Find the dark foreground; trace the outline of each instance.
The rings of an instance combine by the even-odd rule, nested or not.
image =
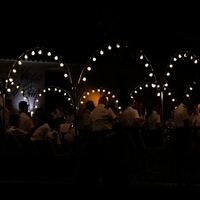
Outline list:
[[[83,199],[81,198],[88,199],[104,199],[117,198],[128,199],[136,197],[142,198],[143,197],[151,197],[157,199],[162,197],[167,198],[173,197],[176,195],[181,197],[185,195],[197,195],[200,191],[200,185],[189,185],[191,186],[182,185],[181,187],[175,186],[171,183],[165,183],[167,184],[159,183],[155,184],[149,183],[133,183],[128,186],[130,187],[120,191],[116,191],[111,194],[107,191],[105,191],[101,183],[98,188],[91,190],[91,188],[87,188],[83,185],[78,186],[74,184],[70,184],[66,182],[59,182],[53,181],[55,182],[45,181],[16,181],[1,181],[0,185],[1,189],[1,199],[26,199],[30,200],[35,199],[66,199],[70,200]]]
[[[113,188],[112,184],[105,189],[103,179],[100,174],[97,184],[87,184],[87,180],[83,181],[79,181],[77,174],[77,154],[70,154],[60,160],[60,157],[56,156],[56,162],[52,162],[52,158],[45,160],[43,158],[35,156],[28,156],[29,159],[24,164],[20,161],[22,172],[15,171],[14,166],[17,160],[6,162],[6,165],[2,162],[0,166],[0,200],[9,199],[27,199],[25,200],[40,199],[64,199],[68,200],[85,199],[89,200],[90,199],[126,199],[146,197],[147,198],[151,197],[156,199],[165,198],[172,198],[176,196],[183,197],[189,194],[190,196],[199,194],[200,190],[200,153],[190,153],[181,158],[182,155],[174,155],[170,148],[154,148],[150,149],[146,149],[143,155],[142,164],[133,169],[129,176],[129,183],[126,187],[122,185],[118,188]],[[62,169],[56,165],[51,165],[60,162],[65,165]],[[138,163],[140,163],[140,154],[139,157]],[[116,175],[118,177],[117,172]]]

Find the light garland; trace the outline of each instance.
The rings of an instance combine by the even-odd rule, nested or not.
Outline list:
[[[15,98],[15,103],[20,101],[26,99],[29,101],[29,109],[31,112],[34,108],[33,103],[34,105],[34,97],[37,96],[37,92],[41,89],[39,87],[28,85],[29,83],[30,82],[24,83],[23,80],[28,79],[28,77],[19,77],[22,75],[18,74],[18,73],[20,66],[25,66],[23,69],[27,70],[26,69],[26,63],[24,62],[28,62],[30,63],[35,61],[42,62],[52,62],[54,66],[63,69],[63,76],[64,78],[68,78],[69,84],[72,84],[72,80],[71,75],[69,69],[64,60],[58,53],[51,49],[43,47],[34,47],[21,54],[17,59],[12,66],[10,70],[7,78],[5,81],[5,88],[8,96],[12,94]],[[18,78],[23,79],[22,81]],[[17,109],[17,103],[15,106],[16,106]],[[21,97],[20,95],[21,93],[22,95]],[[48,68],[51,69],[51,67]]]
[[[12,67],[9,72],[8,76],[6,80],[6,89],[8,94],[12,92],[12,87],[14,91],[15,90],[19,90],[20,86],[20,84],[14,82],[14,78],[13,78],[17,72],[19,67],[22,65],[23,65],[24,61],[33,60],[44,61],[48,60],[49,61],[55,62],[59,65],[57,66],[66,70],[66,72],[64,75],[65,78],[69,77],[69,81],[72,85],[72,80],[70,72],[68,67],[64,61],[64,59],[53,50],[43,47],[35,47],[28,50],[19,56],[12,66]]]
[[[130,57],[132,60],[134,56],[132,55],[130,55],[131,49],[130,52],[128,46],[121,45],[120,43],[116,42],[111,42],[104,45],[100,48],[95,51],[94,53],[88,60],[84,66],[81,72],[78,80],[78,84],[82,81],[86,81],[87,79],[87,73],[92,71],[92,67],[95,62],[96,65],[97,61],[102,60],[102,57],[107,56],[105,55],[111,54],[112,56],[119,57],[120,55],[123,51],[128,51],[126,52]],[[140,50],[138,56],[139,54],[139,59],[142,63],[144,67],[144,68],[148,69],[148,76],[153,82],[157,82],[155,74],[151,64],[150,63],[146,55]],[[154,80],[151,79],[154,78]]]
[[[60,87],[54,86],[46,86],[46,87],[40,90],[34,100],[34,109],[38,108],[38,103],[39,105],[40,98],[44,98],[47,92],[52,92],[52,91],[56,92],[61,93],[62,96],[66,98],[67,98],[68,102],[73,105],[74,103],[72,98],[70,94],[64,89]]]
[[[150,91],[149,90],[149,88],[154,89],[156,93],[156,97],[160,99],[161,101],[160,97],[161,99],[161,93],[163,88],[163,92],[169,97],[171,102],[176,106],[178,105],[178,103],[177,99],[175,95],[169,88],[170,87],[163,86],[162,84],[149,82],[145,82],[143,83],[142,83],[134,88],[135,89],[131,91],[130,96],[131,98],[138,99],[142,92]]]
[[[197,75],[195,79],[190,83],[189,84],[186,89],[185,91],[185,95],[191,98],[193,98],[193,95],[197,94],[195,95],[200,96],[198,95],[199,91],[199,88],[200,84],[199,86],[200,80],[200,72],[199,75]],[[200,101],[200,98],[197,99]]]
[[[82,96],[79,100],[77,107],[78,110],[84,109],[86,101],[91,100],[96,104],[94,105],[98,105],[98,99],[102,96],[106,96],[109,102],[110,101],[114,101],[116,105],[117,108],[120,109],[121,109],[121,102],[116,94],[111,90],[107,88],[99,87],[101,88],[95,89],[90,89],[86,91],[82,94]]]
[[[163,81],[163,85],[167,87],[168,85],[169,87],[169,83],[168,82],[175,64],[179,61],[184,61],[186,59],[190,61],[195,65],[199,64],[199,60],[197,56],[188,51],[181,51],[177,53],[170,59],[170,61],[165,70]],[[199,70],[199,67],[198,68]]]

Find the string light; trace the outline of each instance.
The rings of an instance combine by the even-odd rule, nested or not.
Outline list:
[[[171,75],[170,71],[174,66],[173,62],[176,62],[182,59],[187,59],[188,57],[191,61],[194,60],[193,62],[195,65],[199,63],[199,60],[196,55],[195,55],[190,52],[186,51],[182,51],[177,53],[171,58],[171,59],[169,63],[166,68],[164,75],[163,82],[164,85],[168,84],[167,81],[168,81],[167,78],[169,79]]]
[[[86,77],[88,80],[88,78],[86,75],[86,73],[91,71],[92,67],[92,66],[97,60],[101,60],[102,56],[106,56],[109,52],[109,56],[111,52],[113,52],[113,56],[118,57],[115,55],[120,55],[120,53],[124,51],[122,51],[124,46],[117,42],[111,42],[109,43],[104,45],[100,48],[96,50],[94,54],[90,57],[83,68],[81,72],[78,80],[77,85],[79,84],[81,80],[84,81],[86,81]],[[154,78],[154,80],[151,79],[152,82],[157,82],[155,74],[153,68],[148,59],[146,55],[140,50],[139,54],[139,59],[142,60],[142,64],[144,61],[144,67],[149,69],[147,70],[151,71],[148,74],[150,78]],[[128,47],[129,46],[126,46],[126,50]],[[98,56],[100,55],[101,57]]]
[[[34,104],[34,109],[38,107],[38,105],[40,102],[40,100],[38,100],[42,97],[45,98],[45,96],[47,93],[48,92],[54,91],[55,92],[62,93],[60,94],[64,96],[62,97],[67,97],[67,101],[68,100],[70,104],[74,104],[74,103],[71,96],[65,89],[55,86],[46,86],[46,87],[40,90],[36,96],[34,100],[33,106]]]
[[[12,95],[14,94],[17,100],[20,99],[20,95],[23,95],[23,98],[27,98],[29,102],[30,108],[30,109],[34,109],[33,104],[34,104],[33,100],[33,96],[35,95],[37,96],[37,91],[38,91],[42,88],[40,88],[35,89],[34,87],[32,92],[30,92],[28,88],[26,91],[21,88],[25,86],[25,82],[23,86],[23,82],[18,83],[17,81],[20,81],[17,74],[19,69],[23,64],[25,68],[25,62],[26,62],[34,60],[41,61],[47,61],[45,60],[51,61],[54,63],[54,67],[63,68],[64,70],[64,77],[69,79],[69,84],[72,84],[72,80],[71,75],[69,69],[64,60],[57,52],[51,49],[46,48],[42,47],[35,47],[30,49],[29,49],[25,52],[21,54],[13,64],[8,74],[8,76],[5,87],[8,94],[8,95]],[[20,94],[18,95],[16,97],[16,94]],[[33,92],[36,92],[36,93],[33,94]],[[51,68],[51,64],[50,67],[48,68]]]
[[[98,99],[102,96],[104,96],[105,94],[108,99],[108,101],[114,101],[116,103],[116,107],[120,109],[121,109],[121,103],[118,97],[114,92],[107,88],[104,88],[100,87],[102,88],[88,90],[84,92],[81,98],[79,99],[77,107],[80,111],[81,110],[84,108],[81,109],[82,105],[86,103],[87,100],[93,100],[96,105],[98,105]]]
[[[162,90],[161,84],[155,83],[146,82],[142,83],[135,87],[130,94],[130,98],[131,97],[135,99],[137,99],[139,94],[140,96],[142,91],[143,94],[145,92],[150,90],[148,89],[154,89],[156,92],[157,90],[156,95],[157,97],[161,97],[161,88]],[[168,96],[170,100],[171,98],[171,101],[176,102],[178,105],[178,103],[177,99],[175,95],[168,87],[164,86],[163,89],[163,90],[167,96]],[[172,95],[173,93],[173,97]],[[144,90],[145,89],[147,90]]]

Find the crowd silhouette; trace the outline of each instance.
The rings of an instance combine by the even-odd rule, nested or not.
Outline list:
[[[47,178],[47,175],[61,179],[62,176],[75,176],[77,186],[77,190],[81,191],[87,195],[87,187],[94,191],[98,191],[100,182],[103,184],[103,189],[110,197],[116,195],[123,195],[129,187],[131,173],[148,173],[147,156],[150,152],[159,153],[165,149],[171,159],[167,161],[171,169],[168,169],[173,177],[171,181],[181,186],[186,181],[185,177],[185,173],[191,172],[194,166],[191,160],[192,155],[199,155],[200,159],[199,145],[200,109],[197,103],[194,105],[189,97],[183,96],[182,100],[178,106],[172,109],[169,117],[164,123],[159,112],[160,104],[156,101],[150,101],[146,109],[138,106],[139,103],[132,98],[127,98],[126,106],[120,111],[104,96],[100,97],[96,108],[92,100],[87,101],[80,121],[76,123],[76,127],[73,127],[74,117],[67,118],[62,109],[58,110],[58,107],[49,114],[44,113],[42,108],[41,116],[37,111],[36,115],[30,116],[27,102],[19,102],[19,110],[13,114],[11,110],[13,105],[9,105],[11,111],[6,113],[6,121],[9,117],[9,127],[5,122],[6,128],[4,134],[1,140],[5,147],[5,167],[1,174],[3,178],[23,178],[21,177],[33,178],[30,171],[34,169],[37,178]],[[69,134],[74,134],[74,128],[77,128],[79,135],[70,139]],[[60,173],[52,173],[53,165]],[[51,143],[45,144],[40,141],[47,141]],[[7,104],[11,104],[12,101],[6,100]],[[45,166],[47,169],[40,169]]]

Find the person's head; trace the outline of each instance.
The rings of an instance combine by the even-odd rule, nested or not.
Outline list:
[[[18,105],[19,110],[22,112],[28,112],[28,103],[25,101],[20,101]]]
[[[60,117],[59,117],[55,119],[54,118],[50,118],[48,121],[48,123],[51,128],[52,129],[58,131],[59,131],[61,123],[62,124],[64,120],[64,118]]]
[[[92,100],[88,100],[86,103],[86,109],[89,109],[91,112],[95,107],[94,102]]]
[[[138,110],[139,106],[139,102],[137,101],[135,101],[135,109]]]
[[[144,115],[145,114],[145,110],[142,102],[140,101],[138,101],[138,104],[137,108],[139,115]]]
[[[115,109],[115,113],[118,117],[119,116],[122,114],[122,110],[118,108]]]
[[[135,100],[132,98],[127,98],[126,101],[126,107],[132,106],[131,107],[135,108]]]
[[[98,101],[98,104],[105,104],[103,105],[107,106],[108,102],[107,98],[105,96],[101,96]]]
[[[11,116],[10,114],[9,121],[10,125],[12,126],[19,127],[20,123],[20,115],[18,114],[12,114]]]

